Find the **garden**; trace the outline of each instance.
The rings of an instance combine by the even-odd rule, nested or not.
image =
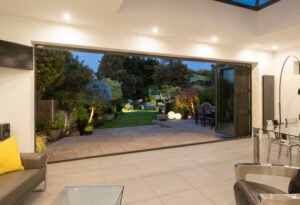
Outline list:
[[[171,60],[143,57],[104,54],[100,60],[98,69],[94,70],[69,51],[41,49],[36,49],[36,76],[37,104],[36,127],[38,151],[45,148],[44,141],[55,141],[63,137],[83,135],[91,135],[95,129],[142,126],[149,125],[160,116],[169,114],[168,118],[177,119],[184,119],[193,118],[195,106],[203,102],[215,103],[214,82],[214,67],[210,70],[192,70],[180,60]]]

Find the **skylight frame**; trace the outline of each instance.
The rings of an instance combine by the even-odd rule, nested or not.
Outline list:
[[[281,0],[271,0],[262,5],[260,5],[260,1],[258,0],[256,0],[256,2],[255,6],[249,6],[245,4],[232,1],[233,0],[214,0],[217,1],[228,4],[241,7],[252,10],[257,11],[261,10],[262,9],[280,1]]]

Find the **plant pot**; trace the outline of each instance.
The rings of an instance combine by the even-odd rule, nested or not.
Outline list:
[[[93,131],[85,131],[84,134],[87,135],[92,135],[93,133]]]
[[[61,130],[59,129],[50,129],[49,132],[49,136],[50,134],[51,141],[57,141],[61,134]]]
[[[77,121],[77,126],[80,133],[80,137],[81,136],[85,134],[84,128],[88,125],[88,121],[86,120],[82,120],[84,121]]]

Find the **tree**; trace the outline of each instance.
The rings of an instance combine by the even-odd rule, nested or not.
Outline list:
[[[176,97],[175,102],[175,111],[180,112],[182,113],[185,118],[187,114],[188,113],[192,115],[193,115],[194,111],[194,106],[199,104],[200,102],[200,100],[198,94],[198,90],[191,88],[185,88],[187,89],[182,89]]]
[[[123,94],[122,93],[122,89],[121,87],[122,83],[119,83],[121,82],[114,80],[109,79],[111,78],[104,78],[103,77],[102,82],[105,84],[109,87],[110,87],[112,94],[112,99],[117,99],[121,98]]]
[[[96,77],[99,79],[103,78],[103,77],[112,79],[113,80],[119,80],[119,76],[118,72],[123,71],[124,69],[124,65],[125,59],[126,57],[118,55],[116,55],[104,54],[102,58],[97,71],[96,73]]]
[[[68,52],[64,51],[51,50],[41,49],[36,49],[36,83],[37,89],[40,93],[42,96],[46,94],[47,94],[48,90],[51,89],[55,88],[59,86],[63,83],[64,77],[63,75],[65,62],[66,62],[66,57],[68,54]]]
[[[60,90],[62,90],[74,92],[79,92],[84,90],[85,86],[93,80],[94,75],[93,71],[89,66],[84,64],[84,61],[79,61],[78,56],[74,57],[75,56],[69,55],[65,65],[65,67],[63,72],[64,80],[61,86],[60,85]]]
[[[154,84],[159,87],[161,87],[164,85],[177,86],[182,87],[186,87],[188,83],[191,73],[187,66],[183,64],[180,60],[168,60],[168,61],[161,63],[159,67],[156,70],[153,76],[154,80]]]

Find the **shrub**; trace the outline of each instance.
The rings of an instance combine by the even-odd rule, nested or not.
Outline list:
[[[134,104],[134,109],[137,110],[141,110],[141,105],[137,100]]]
[[[213,87],[206,87],[202,89],[199,93],[201,101],[201,103],[206,102],[208,102],[214,105],[215,103],[215,96],[216,96],[215,92],[215,88]]]
[[[126,110],[130,110],[131,108],[131,104],[129,103],[127,103],[125,104],[123,109]]]
[[[51,124],[51,129],[60,129],[64,128],[64,120],[65,116],[63,111],[59,111],[61,112],[56,113],[54,121]]]
[[[38,133],[36,135],[35,142],[36,140],[35,149],[37,153],[40,153],[45,152],[46,148],[46,143],[48,136],[44,135],[46,134],[42,132]]]
[[[72,112],[72,116],[75,122],[76,121],[81,121],[88,120],[89,116],[89,115],[86,108],[84,106],[80,106],[78,107],[73,109]]]
[[[36,131],[37,133],[41,132],[45,132],[48,133],[50,126],[51,123],[50,120],[44,119],[40,119],[42,120],[36,120]]]
[[[119,99],[115,99],[111,100],[110,105],[111,108],[113,112],[121,112],[123,107],[124,107],[125,103],[124,104],[124,99],[120,98]]]

